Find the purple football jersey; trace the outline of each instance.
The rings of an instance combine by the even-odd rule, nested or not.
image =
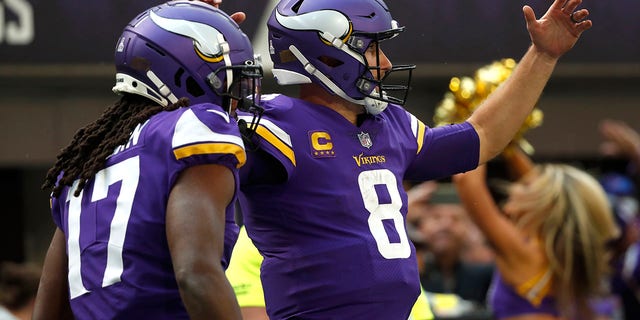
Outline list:
[[[108,159],[104,168],[91,179],[78,197],[73,196],[75,185],[64,189],[60,197],[52,199],[52,213],[55,223],[66,234],[69,265],[69,282],[71,305],[76,319],[107,319],[124,318],[155,319],[186,319],[188,315],[181,300],[173,269],[165,231],[165,221],[168,197],[180,173],[188,167],[205,164],[219,164],[228,167],[234,174],[238,186],[238,168],[245,163],[246,155],[236,122],[218,106],[211,104],[202,104],[158,114],[136,128],[127,144],[119,147]],[[233,204],[226,209],[225,253],[222,264],[226,267],[238,230],[234,220]]]
[[[407,319],[420,290],[415,250],[407,236],[405,225],[407,197],[402,185],[405,179],[427,180],[442,177],[475,168],[478,162],[479,138],[470,124],[461,124],[432,129],[427,127],[415,117],[399,106],[391,105],[381,114],[367,117],[360,126],[355,126],[331,109],[281,95],[263,96],[265,111],[257,131],[257,146],[275,157],[286,170],[286,183],[265,184],[252,181],[252,175],[242,174],[243,213],[249,234],[265,258],[261,270],[267,309],[271,319]],[[256,159],[249,153],[250,172],[268,167],[253,163]],[[250,116],[241,115],[248,121]]]

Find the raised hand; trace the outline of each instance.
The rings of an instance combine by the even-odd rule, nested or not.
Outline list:
[[[582,33],[586,30],[592,27],[592,21],[587,19],[589,12],[587,9],[575,9],[581,4],[582,0],[555,0],[546,13],[539,19],[537,19],[533,10],[530,6],[524,6],[523,11],[530,37],[535,49],[547,54],[554,58],[558,58],[573,47]]]

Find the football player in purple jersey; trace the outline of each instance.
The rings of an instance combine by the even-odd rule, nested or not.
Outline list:
[[[244,146],[236,120],[236,108],[258,116],[262,110],[258,106],[262,68],[254,56],[250,41],[231,18],[213,6],[198,1],[173,1],[147,9],[131,21],[124,29],[115,46],[116,83],[112,90],[122,96],[100,118],[78,131],[69,145],[61,151],[46,177],[43,187],[51,190],[51,211],[57,227],[47,254],[37,299],[34,319],[59,319],[73,316],[77,319],[240,319],[240,312],[232,290],[224,273],[238,230],[234,220],[233,206],[238,191],[238,169],[247,161]]]
[[[586,9],[576,9],[581,0],[555,0],[542,18],[537,19],[532,8],[526,5],[523,10],[532,44],[509,79],[464,123],[432,129],[401,107],[406,98],[412,65],[393,66],[381,48],[404,30],[393,18],[383,0],[280,0],[268,20],[268,46],[274,66],[273,73],[280,85],[300,84],[300,98],[281,95],[263,96],[264,115],[249,148],[247,164],[241,171],[241,186],[247,231],[264,258],[261,271],[267,310],[271,319],[406,319],[420,291],[415,252],[404,229],[408,198],[402,187],[402,180],[430,180],[470,170],[494,157],[507,145],[533,108],[560,57],[574,45],[582,33],[592,26]],[[406,82],[389,83],[391,73],[408,75]]]

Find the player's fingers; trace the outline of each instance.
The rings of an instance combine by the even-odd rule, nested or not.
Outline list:
[[[238,24],[240,24],[245,21],[246,17],[246,14],[243,12],[236,12],[230,15],[231,19],[235,21]]]
[[[563,9],[569,1],[570,0],[555,0],[553,4],[551,5],[550,9],[555,10],[563,10]]]
[[[587,18],[589,14],[589,11],[586,9],[580,9],[570,14],[571,18],[574,23],[578,23]]]
[[[533,10],[530,6],[526,5],[523,8],[523,12],[525,20],[527,24],[528,25],[534,23],[536,20],[535,14]]]
[[[577,7],[581,4],[582,0],[567,0],[563,7],[562,8],[562,12],[563,12],[566,14],[570,14],[575,11]]]
[[[592,21],[590,20],[584,20],[576,24],[577,29],[581,32],[582,32],[591,28],[592,26]]]

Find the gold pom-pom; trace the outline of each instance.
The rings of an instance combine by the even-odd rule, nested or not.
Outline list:
[[[434,117],[434,122],[436,126],[448,125],[454,123],[459,123],[465,121],[482,102],[509,77],[517,64],[515,60],[510,58],[506,58],[492,63],[477,70],[473,78],[469,77],[452,77],[449,83],[449,92],[444,93],[444,97],[435,110]],[[518,144],[529,154],[533,153],[533,147],[522,136],[530,129],[540,126],[543,120],[543,112],[536,107],[527,118],[519,130],[514,137],[513,142]]]

